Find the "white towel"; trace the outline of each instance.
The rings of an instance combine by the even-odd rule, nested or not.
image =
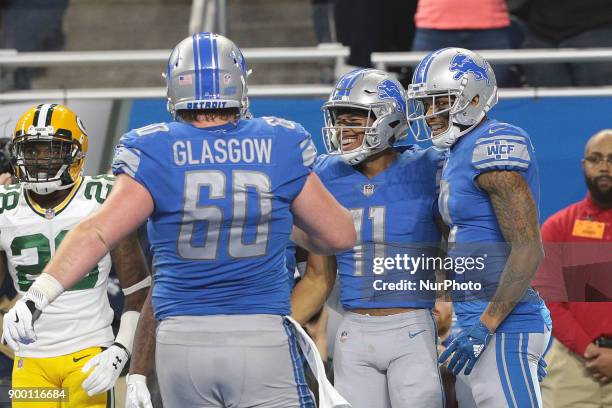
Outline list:
[[[311,370],[318,381],[319,389],[319,401],[318,408],[351,408],[351,406],[335,389],[326,377],[324,365],[317,349],[313,341],[299,324],[289,316],[284,316],[294,327],[298,344]]]

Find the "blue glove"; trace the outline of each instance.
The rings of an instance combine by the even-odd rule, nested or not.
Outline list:
[[[448,364],[448,369],[452,371],[454,375],[458,375],[465,365],[464,375],[469,375],[479,357],[482,353],[490,340],[492,335],[484,324],[480,321],[468,329],[461,332],[457,337],[441,355],[438,360],[440,364],[444,363],[452,354],[453,356]]]
[[[538,381],[541,382],[547,374],[546,368],[547,364],[543,357],[538,362],[538,366],[537,371]]]

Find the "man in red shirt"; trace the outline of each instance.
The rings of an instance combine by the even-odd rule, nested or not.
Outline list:
[[[575,408],[612,406],[612,128],[596,133],[587,143],[582,163],[585,179],[589,192],[586,198],[554,214],[542,225],[542,238],[545,243],[546,257],[539,270],[533,284],[545,300],[553,318],[553,343],[547,357],[549,374],[542,383],[544,408],[570,407]]]

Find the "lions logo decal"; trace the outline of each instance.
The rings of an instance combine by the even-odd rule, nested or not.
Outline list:
[[[486,80],[488,84],[490,81],[489,77],[486,71],[486,67],[481,66],[476,63],[473,59],[468,56],[464,54],[457,54],[452,58],[450,65],[450,70],[455,73],[453,79],[457,80],[464,75],[471,73],[477,81]]]
[[[378,86],[378,96],[382,99],[393,99],[396,103],[396,109],[400,112],[406,113],[406,102],[403,96],[403,91],[392,81],[387,79],[381,82]]]

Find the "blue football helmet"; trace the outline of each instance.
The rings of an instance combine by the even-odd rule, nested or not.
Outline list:
[[[399,82],[386,72],[373,69],[358,69],[343,76],[336,84],[328,100],[322,107],[325,124],[322,130],[324,139],[328,153],[340,155],[343,161],[350,165],[355,165],[369,157],[392,146],[396,142],[406,137],[407,132],[406,107],[405,91]],[[361,127],[336,125],[335,121],[336,109],[361,109],[374,121],[370,126]],[[343,150],[343,132],[348,129],[353,129],[365,132],[364,138],[361,146],[350,150]]]
[[[485,115],[497,102],[497,87],[495,75],[489,63],[477,53],[466,49],[458,48],[444,48],[431,53],[423,59],[415,69],[412,81],[407,92],[409,109],[408,119],[411,131],[417,141],[431,140],[436,147],[443,148],[448,148],[454,144],[457,139],[478,125]],[[435,134],[428,124],[426,120],[438,115],[448,115],[449,126],[442,132]],[[441,109],[435,110],[439,106],[447,105],[436,103],[441,98],[448,98],[449,104]],[[472,103],[477,96],[477,102]],[[432,112],[427,113],[430,107]]]
[[[165,76],[167,86],[168,110],[174,119],[178,110],[233,108],[239,108],[241,118],[248,115],[247,77],[249,73],[246,67],[246,63],[241,51],[232,41],[225,37],[214,33],[206,32],[195,34],[182,40],[173,50],[169,58]]]

